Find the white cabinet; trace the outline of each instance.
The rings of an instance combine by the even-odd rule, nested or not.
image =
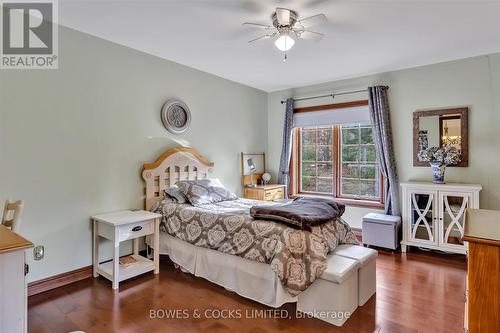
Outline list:
[[[403,230],[402,251],[406,252],[407,246],[415,246],[432,249],[465,254],[466,248],[463,242],[463,228],[466,216],[465,212],[466,208],[479,208],[479,193],[482,189],[481,185],[469,184],[440,184],[416,182],[401,183],[403,199],[403,214],[402,218]]]
[[[0,332],[4,333],[23,333],[27,331],[27,286],[25,278],[25,249],[32,247],[32,243],[1,225],[0,226]]]

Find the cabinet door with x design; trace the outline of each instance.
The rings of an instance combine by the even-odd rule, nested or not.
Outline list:
[[[411,182],[401,184],[403,191],[403,229],[402,252],[406,251],[408,246],[415,246],[438,250],[465,254],[467,250],[466,244],[463,240],[464,228],[466,221],[466,209],[479,209],[479,193],[482,188],[479,184],[459,184],[455,183],[441,184]]]
[[[471,207],[472,201],[472,193],[465,193],[445,191],[439,191],[439,201],[440,205],[439,210],[439,221],[440,225],[439,232],[439,242],[442,247],[446,247],[450,249],[459,249],[463,248],[464,243],[462,239],[464,233],[465,213],[467,208]]]
[[[421,191],[409,191],[409,203],[408,208],[409,224],[405,231],[408,240],[417,243],[434,245],[438,245],[437,230],[438,226],[437,205],[438,191]]]

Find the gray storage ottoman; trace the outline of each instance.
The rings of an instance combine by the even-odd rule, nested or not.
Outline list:
[[[380,247],[392,249],[394,250],[398,248],[399,244],[399,231],[401,224],[401,219],[399,216],[395,216],[373,213],[369,213],[364,216],[362,223],[362,239],[363,245],[372,245]]]

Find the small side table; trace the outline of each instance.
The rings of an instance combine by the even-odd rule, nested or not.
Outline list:
[[[90,218],[93,220],[93,277],[100,275],[106,278],[112,282],[112,288],[116,290],[119,286],[119,282],[153,270],[155,275],[159,273],[159,226],[162,215],[142,210],[135,211],[129,210],[115,212],[95,215]],[[120,267],[119,262],[119,246],[121,241],[133,240],[133,257],[137,262],[127,267]],[[113,260],[102,263],[99,262],[99,237],[105,238],[114,242]],[[139,255],[139,246],[138,237],[154,234],[153,241],[154,255],[152,260]]]

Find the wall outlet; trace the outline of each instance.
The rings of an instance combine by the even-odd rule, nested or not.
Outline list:
[[[42,245],[37,245],[33,250],[33,256],[35,261],[38,261],[44,258],[44,246]]]

